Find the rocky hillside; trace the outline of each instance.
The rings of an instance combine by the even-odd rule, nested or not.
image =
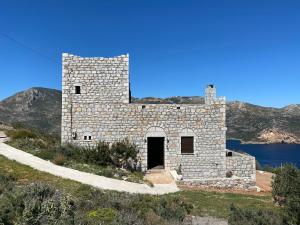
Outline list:
[[[7,124],[21,124],[24,126],[33,128],[41,130],[45,132],[58,135],[60,133],[61,113],[61,91],[52,89],[42,88],[33,88],[17,93],[14,95],[5,99],[0,102],[0,122]]]
[[[278,143],[300,143],[300,105],[292,105],[282,108],[263,107],[241,102],[229,102],[227,105],[227,125],[228,129],[227,134],[228,138],[235,138],[243,140],[245,142],[255,142]]]
[[[292,105],[282,108],[276,108],[264,107],[236,101],[227,103],[227,138],[233,138],[240,139],[245,142],[283,143],[300,143],[300,105]],[[61,91],[43,88],[31,88],[31,89],[18,93],[0,102],[0,123],[12,124],[18,122],[30,127],[36,128],[49,133],[60,134],[61,102]],[[204,98],[198,96],[184,97],[177,96],[166,98],[155,98],[151,97],[139,99],[134,97],[131,102],[142,103],[157,103],[155,104],[165,103],[204,104]]]

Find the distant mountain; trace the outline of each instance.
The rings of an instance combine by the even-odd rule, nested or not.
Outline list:
[[[226,124],[228,129],[227,132],[227,139],[239,139],[245,142],[281,143],[300,143],[300,104],[296,105],[290,105],[283,108],[278,108],[264,107],[237,101],[227,102],[226,107]],[[185,103],[204,104],[204,98],[199,96],[185,97],[175,96],[177,97],[161,98],[156,98],[150,97],[139,99],[134,97],[133,102],[142,103]]]
[[[61,91],[52,89],[35,87],[18,93],[1,101],[0,102],[0,122],[7,124],[14,124],[19,123],[27,127],[38,129],[42,131],[57,135],[60,134],[61,112]]]
[[[276,143],[280,142],[289,143],[300,143],[300,105],[290,105],[283,108],[278,108],[264,107],[236,101],[227,103],[226,120],[228,129],[227,134],[227,139],[239,139],[245,142],[253,142]],[[61,111],[61,91],[52,89],[42,88],[32,88],[0,101],[0,121],[7,124],[20,123],[26,126],[42,130],[42,131],[54,134],[60,134]],[[184,97],[178,96],[166,98],[156,98],[152,97],[142,98],[132,98],[132,103],[151,103],[160,104],[164,103],[189,104],[204,104],[204,98],[197,96]]]
[[[276,143],[280,142],[285,143],[300,143],[300,104],[296,105],[291,105],[281,108],[264,107],[236,101],[234,102],[228,102],[226,112],[227,114],[226,121],[228,129],[227,132],[227,137],[240,139],[246,142],[257,142]]]

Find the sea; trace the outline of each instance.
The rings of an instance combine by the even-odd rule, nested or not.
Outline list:
[[[291,163],[295,165],[300,169],[300,144],[243,144],[238,140],[227,140],[226,145],[227,149],[235,151],[239,150],[247,153],[253,156],[255,156],[261,166],[263,167],[267,166],[278,167],[286,163]]]

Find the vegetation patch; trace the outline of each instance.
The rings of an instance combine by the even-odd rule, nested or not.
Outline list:
[[[162,196],[138,195],[134,195],[112,191],[99,190],[89,186],[81,184],[77,182],[57,177],[50,174],[35,170],[29,167],[7,159],[4,157],[0,156],[0,176],[5,176],[5,179],[0,177],[0,193],[3,186],[9,193],[9,187],[18,185],[21,189],[33,183],[40,183],[50,186],[64,195],[74,202],[75,220],[78,224],[93,224],[89,219],[87,215],[93,211],[104,208],[110,208],[116,210],[117,214],[112,223],[115,224],[182,224],[182,219],[189,214],[197,216],[210,216],[224,218],[228,218],[230,214],[230,205],[233,204],[237,207],[251,209],[264,209],[277,212],[282,208],[275,207],[272,201],[272,196],[255,196],[239,194],[220,193],[201,191],[183,191]],[[1,187],[1,181],[5,182]]]
[[[99,224],[99,220],[104,222],[101,224],[154,224],[162,224],[166,225],[177,224],[182,224],[183,219],[189,214],[191,206],[180,196],[173,195],[157,196],[121,193],[113,191],[104,191],[72,181],[56,177],[46,173],[38,171],[0,156],[0,185],[1,189],[0,200],[1,207],[0,214],[0,224],[43,224],[79,224],[94,225]]]
[[[64,166],[78,170],[112,178],[139,183],[143,183],[144,174],[141,170],[139,160],[137,156],[137,147],[128,140],[127,139],[114,143],[110,146],[108,142],[98,142],[96,146],[87,146],[85,147],[69,144],[61,146],[58,138],[54,136],[44,134],[36,131],[23,128],[18,128],[11,130],[7,130],[6,133],[11,139],[7,144],[30,153],[45,160],[49,160],[58,165]]]
[[[272,187],[272,195],[273,199],[277,206],[276,210],[272,210],[264,208],[257,208],[251,209],[239,207],[231,206],[229,221],[229,225],[267,225],[271,224],[280,225],[300,225],[300,170],[295,166],[291,164],[287,164],[282,167],[272,170],[277,173],[273,180]]]
[[[88,215],[89,220],[93,221],[91,222],[94,223],[100,223],[111,224],[114,219],[115,219],[117,215],[117,211],[115,209],[109,208],[102,208],[88,212],[87,217]]]

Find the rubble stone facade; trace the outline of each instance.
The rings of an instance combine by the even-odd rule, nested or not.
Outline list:
[[[201,178],[225,178],[228,165],[238,167],[243,165],[226,162],[226,152],[225,97],[216,98],[216,88],[212,85],[208,85],[205,91],[205,104],[144,104],[130,103],[129,60],[129,55],[123,55],[111,58],[85,58],[64,53],[63,57],[62,90],[62,143],[70,142],[82,145],[93,145],[100,141],[114,142],[127,138],[138,146],[142,168],[146,171],[148,160],[148,137],[164,137],[164,150],[163,157],[165,169],[177,169],[181,167],[183,179],[190,180]],[[193,137],[193,153],[187,154],[181,154],[181,137]],[[249,174],[237,169],[242,176],[248,176]]]

